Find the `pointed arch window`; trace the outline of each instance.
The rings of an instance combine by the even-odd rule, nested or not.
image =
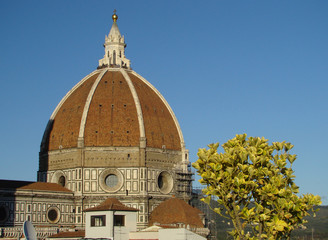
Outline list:
[[[116,51],[114,49],[113,54],[113,64],[116,65]]]

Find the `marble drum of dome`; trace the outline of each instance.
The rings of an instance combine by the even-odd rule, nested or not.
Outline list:
[[[117,26],[117,14],[114,21],[109,34],[105,39],[105,57],[99,61],[98,69],[86,76],[69,91],[60,102],[51,116],[47,126],[41,143],[38,180],[57,183],[77,193],[84,195],[109,193],[127,196],[143,193],[149,193],[161,195],[172,195],[187,194],[191,186],[191,173],[188,167],[189,158],[179,124],[170,106],[156,88],[141,76],[131,69],[130,62],[125,56],[125,41]]]

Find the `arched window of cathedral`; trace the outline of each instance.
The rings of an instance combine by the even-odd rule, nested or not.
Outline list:
[[[116,65],[116,53],[114,49],[113,54],[113,64]]]
[[[66,181],[66,180],[64,176],[60,176],[58,180],[58,184],[64,187],[65,187]]]

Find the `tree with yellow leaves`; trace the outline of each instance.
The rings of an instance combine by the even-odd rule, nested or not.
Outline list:
[[[247,134],[239,135],[222,145],[224,152],[218,154],[219,143],[208,145],[209,149],[199,149],[198,154],[198,159],[193,165],[201,177],[200,183],[207,186],[202,192],[207,196],[202,200],[208,204],[212,198],[216,199],[220,207],[213,209],[220,215],[231,219],[235,229],[230,233],[236,239],[244,240],[279,239],[290,239],[291,232],[305,223],[304,217],[309,214],[310,209],[315,217],[314,206],[322,204],[320,197],[309,194],[298,196],[298,187],[294,182],[295,175],[293,175],[292,164],[296,159],[296,155],[289,154],[294,145],[286,142],[274,142],[270,145],[267,139],[256,137],[251,137],[247,138]],[[246,232],[246,227],[251,230]]]

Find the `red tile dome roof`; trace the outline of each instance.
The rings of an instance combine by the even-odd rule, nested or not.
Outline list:
[[[118,28],[117,22],[114,21],[111,30],[105,38],[105,53],[103,58],[99,60],[98,68],[80,81],[65,95],[53,112],[48,123],[42,139],[39,160],[39,173],[38,178],[42,181],[48,181],[50,176],[54,182],[65,180],[65,174],[59,170],[84,167],[111,168],[134,166],[145,166],[147,161],[149,167],[159,162],[174,167],[178,166],[186,171],[188,161],[182,133],[177,120],[171,108],[162,95],[146,80],[131,69],[130,60],[125,57],[125,41]],[[53,175],[45,175],[45,171],[58,171]],[[183,165],[179,164],[182,159]],[[167,153],[171,154],[169,159]]]
[[[106,68],[94,71],[79,82],[76,86],[71,89],[61,101],[53,113],[44,134],[43,140],[41,146],[41,152],[63,149],[77,148],[79,139],[85,147],[92,146],[117,146],[121,147],[140,146],[140,139],[146,138],[147,147],[154,148],[164,148],[174,150],[180,150],[183,143],[183,137],[178,123],[171,108],[160,93],[146,80],[131,70],[119,68]]]
[[[193,207],[188,204],[183,200],[174,197],[163,202],[155,208],[152,212],[150,216],[149,226],[156,224],[160,226],[179,224],[183,224],[188,225],[191,227],[204,228],[201,215],[205,215],[198,209]]]

